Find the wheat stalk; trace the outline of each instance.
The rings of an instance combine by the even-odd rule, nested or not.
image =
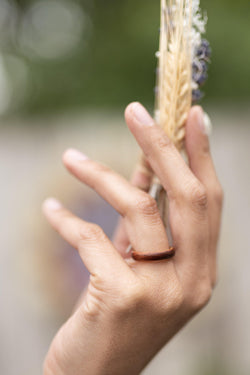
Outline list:
[[[185,141],[185,125],[192,102],[198,101],[202,96],[200,86],[206,81],[207,75],[207,64],[210,60],[211,50],[209,44],[202,36],[205,32],[207,17],[201,14],[200,5],[200,0],[161,0],[161,17],[160,40],[160,48],[156,55],[158,59],[155,116],[156,121],[164,130],[180,152],[184,150]],[[155,175],[143,155],[140,162],[141,169],[145,175],[152,177],[152,183],[149,194],[156,199],[162,218],[168,230],[167,209],[168,203],[166,197],[166,193],[159,180]],[[170,239],[172,233],[168,233]]]
[[[156,122],[161,126],[179,150],[183,150],[185,134],[185,125],[190,108],[192,104],[192,94],[196,89],[196,97],[197,93],[198,85],[193,78],[193,65],[197,53],[202,43],[201,35],[205,32],[205,26],[208,18],[201,16],[199,0],[161,0],[161,17],[160,40],[160,47],[157,56],[159,58],[157,84],[156,104],[155,115]],[[203,70],[199,68],[197,64],[198,69]]]
[[[201,35],[205,32],[207,18],[201,15],[200,6],[200,0],[161,0],[161,17],[160,40],[160,46],[157,56],[159,60],[158,67],[155,114],[155,120],[164,130],[175,145],[180,151],[184,151],[185,129],[185,125],[192,103],[192,99],[200,99],[201,95],[199,87],[204,82],[207,77],[206,71],[211,51],[208,42],[201,39]],[[154,178],[150,193],[157,201],[162,217],[166,224],[166,193],[162,187],[158,179]]]

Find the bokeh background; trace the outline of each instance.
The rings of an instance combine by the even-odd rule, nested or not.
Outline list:
[[[145,0],[0,0],[0,173],[1,177],[0,214],[0,291],[1,299],[0,322],[0,373],[6,375],[35,375],[41,373],[43,359],[53,335],[70,313],[79,293],[86,284],[88,276],[76,252],[54,234],[41,215],[40,206],[45,196],[56,196],[82,218],[99,223],[111,236],[118,215],[102,200],[67,174],[60,161],[62,152],[69,147],[79,148],[93,158],[103,161],[128,178],[138,157],[138,149],[123,120],[123,110],[130,101],[139,100],[153,111],[156,61],[154,55],[158,48],[159,1]],[[202,105],[210,115],[214,126],[211,142],[218,173],[224,187],[226,197],[219,258],[220,278],[212,303],[159,354],[142,374],[146,375],[213,375],[250,374],[250,298],[250,279],[249,275],[250,253],[249,219],[250,201],[249,147],[250,133],[249,121],[250,109],[250,0],[201,0],[202,6],[209,14],[208,37],[213,47],[213,59]]]

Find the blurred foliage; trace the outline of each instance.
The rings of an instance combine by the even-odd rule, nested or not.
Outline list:
[[[230,367],[227,363],[223,363],[223,361],[219,358],[218,353],[216,355],[215,352],[213,357],[212,357],[210,362],[205,361],[201,361],[201,359],[198,359],[198,363],[196,367],[193,371],[193,374],[196,375],[233,375],[233,373],[230,368]],[[237,374],[238,375],[243,375],[243,373],[239,367]]]
[[[39,1],[29,0],[8,1],[12,8],[11,15],[0,31],[1,53],[12,84],[12,111],[35,113],[57,111],[87,107],[124,107],[130,100],[139,100],[148,105],[153,105],[156,60],[154,56],[158,48],[159,10],[160,1],[144,0],[51,0],[46,4],[61,3],[70,13],[70,7],[77,6],[75,14],[79,13],[80,7],[83,11],[81,20],[87,27],[82,27],[80,39],[72,48],[51,58],[40,56],[32,52],[22,40],[23,23],[27,12]],[[207,37],[210,41],[213,49],[213,56],[208,81],[205,88],[207,100],[244,100],[249,98],[250,68],[250,0],[201,0],[202,7],[207,10],[209,17]],[[37,26],[31,24],[29,41],[39,53],[40,46],[32,31]],[[48,16],[55,18],[51,25],[56,29],[58,20],[56,13],[51,11]]]

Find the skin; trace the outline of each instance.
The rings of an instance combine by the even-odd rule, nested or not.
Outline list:
[[[217,178],[210,153],[208,136],[205,131],[203,111],[200,107],[193,107],[190,112],[186,126],[186,147],[188,158],[188,165],[160,127],[154,124],[153,120],[139,103],[132,103],[126,108],[125,115],[127,124],[142,150],[146,159],[168,193],[170,209],[170,223],[176,254],[173,259],[155,262],[136,262],[127,256],[125,250],[130,243],[139,252],[159,252],[169,248],[169,242],[155,200],[147,193],[151,180],[150,175],[137,167],[130,183],[108,168],[71,150],[66,151],[63,157],[63,161],[67,169],[81,181],[91,187],[117,210],[122,217],[112,243],[99,226],[80,220],[58,203],[47,200],[43,207],[45,215],[51,225],[61,236],[78,250],[81,258],[91,275],[88,287],[81,298],[73,314],[58,332],[52,343],[44,363],[44,375],[112,375],[139,374],[146,365],[165,344],[198,312],[209,302],[216,280],[216,251],[219,233],[223,196],[222,190]]]

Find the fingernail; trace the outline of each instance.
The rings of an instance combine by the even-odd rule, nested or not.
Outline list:
[[[208,115],[204,112],[202,108],[201,107],[199,108],[198,119],[199,125],[202,132],[204,134],[208,136],[209,134],[209,123],[210,121]]]
[[[146,126],[152,126],[154,125],[154,121],[153,119],[148,112],[140,103],[136,102],[137,103],[133,103],[132,108],[133,113],[138,122]]]
[[[209,136],[213,133],[212,132],[213,129],[211,120],[209,116],[205,111],[204,114],[204,121],[205,131],[208,136]]]
[[[86,155],[79,151],[75,149],[69,149],[65,152],[64,156],[68,159],[70,159],[76,161],[84,161],[89,159]]]
[[[54,211],[58,210],[62,208],[62,205],[57,199],[53,198],[49,198],[45,200],[43,204],[43,208],[47,210]]]

